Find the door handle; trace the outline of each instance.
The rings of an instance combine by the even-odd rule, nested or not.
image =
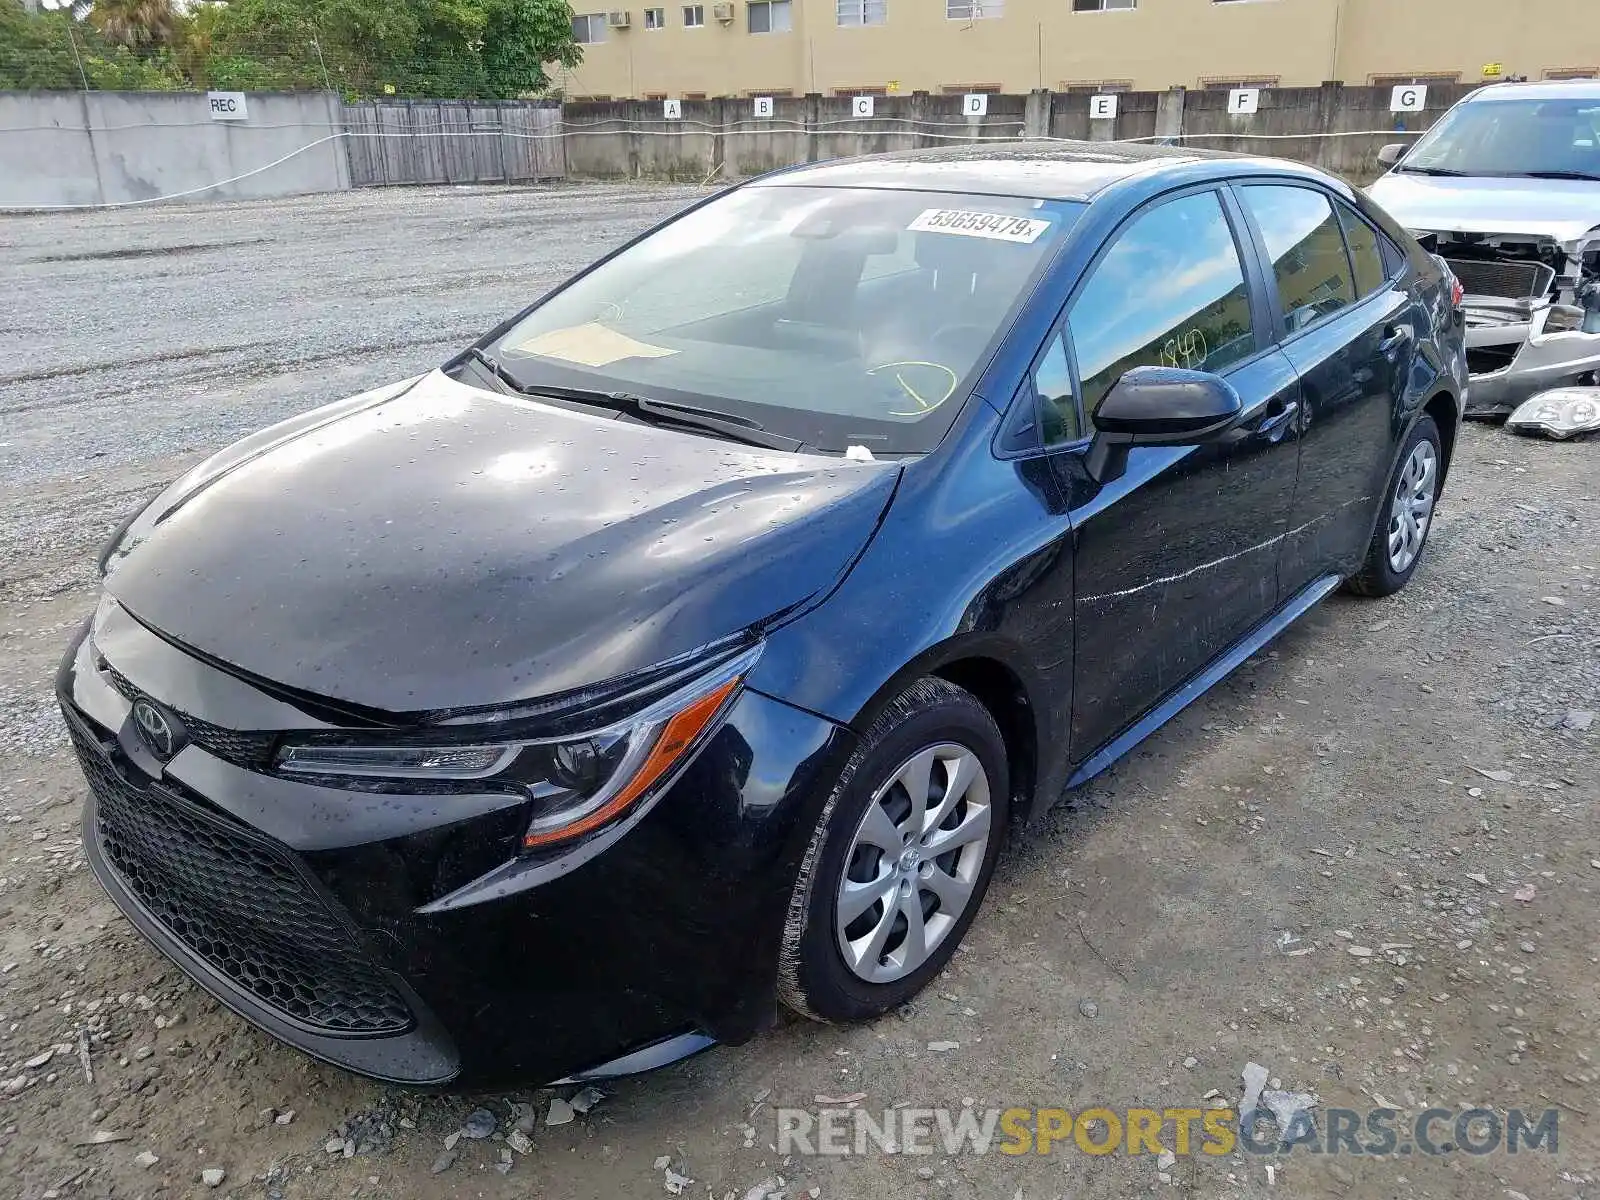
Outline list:
[[[1383,332],[1383,338],[1378,347],[1380,353],[1391,359],[1400,351],[1414,340],[1414,332],[1411,326],[1406,324],[1386,325]]]
[[[1281,410],[1271,413],[1260,422],[1256,429],[1257,434],[1265,438],[1274,439],[1289,426],[1301,408],[1299,401],[1292,401],[1282,406]]]

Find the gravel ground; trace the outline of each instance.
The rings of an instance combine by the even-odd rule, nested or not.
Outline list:
[[[254,1197],[656,1197],[684,1176],[691,1197],[1118,1197],[1137,1196],[1600,1197],[1600,723],[1600,581],[1600,445],[1533,442],[1479,426],[1466,430],[1426,560],[1408,591],[1385,602],[1333,598],[1013,849],[964,948],[940,982],[897,1017],[854,1029],[785,1021],[758,1040],[614,1086],[593,1110],[552,1126],[545,1113],[573,1089],[463,1098],[398,1093],[314,1064],[254,1032],[189,985],[135,936],[86,875],[75,831],[84,782],[64,750],[48,687],[67,630],[92,606],[91,563],[100,539],[136,501],[203,453],[280,416],[425,368],[587,259],[697,195],[685,188],[619,187],[371,192],[275,202],[0,221],[0,332],[12,348],[0,380],[0,981],[0,1193],[25,1197],[166,1197],[219,1192]],[[782,1159],[772,1109],[859,1095],[861,1107],[1054,1105],[1068,1108],[1237,1104],[1246,1062],[1329,1108],[1558,1110],[1557,1153],[1186,1158],[908,1154]]]

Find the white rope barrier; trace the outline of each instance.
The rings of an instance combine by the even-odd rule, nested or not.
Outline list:
[[[348,138],[372,138],[483,137],[543,141],[585,136],[711,137],[761,136],[772,133],[822,132],[817,125],[848,124],[864,136],[888,131],[860,127],[880,123],[917,124],[916,135],[925,138],[966,143],[1015,142],[1020,138],[1013,134],[940,134],[927,131],[928,125],[903,118],[863,118],[805,124],[796,122],[771,121],[753,129],[706,128],[692,133],[679,129],[640,129],[626,126],[603,130],[590,127],[572,127],[548,133],[530,133],[504,129],[490,130],[442,126],[436,129],[374,130],[343,130],[317,139],[259,167],[216,182],[168,194],[126,201],[72,204],[0,205],[0,212],[48,212],[130,208],[176,200],[225,187],[263,173],[324,144]],[[1400,130],[1370,130],[1295,134],[1203,133],[1156,135],[1107,141],[1106,145],[1163,142],[1176,145],[1193,140],[1312,140],[1334,138],[1385,136],[1416,136],[1423,131]],[[1083,140],[1039,135],[1026,141],[1079,142]],[[102,132],[98,129],[90,131],[66,130],[62,132]],[[152,126],[129,126],[120,128],[148,128]]]

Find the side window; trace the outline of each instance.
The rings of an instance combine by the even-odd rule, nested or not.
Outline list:
[[[1342,235],[1328,199],[1320,192],[1289,185],[1257,185],[1241,187],[1240,194],[1255,218],[1275,272],[1281,307],[1291,333],[1355,302],[1356,291]]]
[[[1048,347],[1033,369],[1033,385],[1037,400],[1042,442],[1047,446],[1074,442],[1083,436],[1062,332],[1058,332],[1051,337]]]
[[[1379,243],[1379,235],[1376,230],[1347,206],[1336,202],[1335,209],[1343,228],[1353,269],[1357,295],[1364,298],[1382,289],[1388,275]]]
[[[1235,241],[1216,192],[1201,192],[1164,203],[1138,216],[1101,259],[1071,308],[1069,327],[1082,379],[1083,410],[1092,415],[1116,379],[1136,365],[1166,366],[1219,372],[1256,351],[1248,293]]]

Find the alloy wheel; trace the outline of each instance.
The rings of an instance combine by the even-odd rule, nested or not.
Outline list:
[[[916,970],[937,950],[971,903],[991,833],[990,780],[975,753],[959,744],[945,742],[924,748],[905,761],[874,794],[851,840],[835,905],[836,938],[846,966],[860,979],[877,984],[893,982]]]
[[[1436,494],[1438,457],[1433,442],[1422,440],[1414,447],[1400,475],[1392,502],[1388,536],[1389,565],[1398,576],[1410,568],[1420,553],[1429,527]]]

